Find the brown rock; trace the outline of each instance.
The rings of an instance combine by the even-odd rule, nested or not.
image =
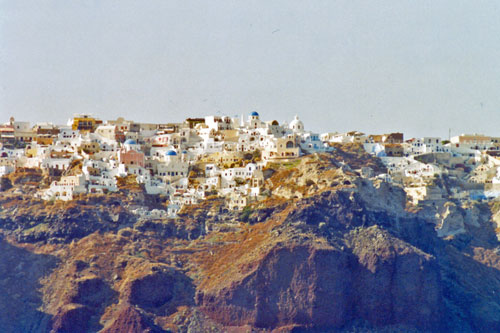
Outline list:
[[[89,322],[92,315],[92,311],[87,307],[80,304],[67,304],[60,308],[57,313],[52,319],[52,333],[83,333],[88,331]]]
[[[421,329],[433,329],[441,327],[442,292],[437,266],[433,257],[374,227],[365,230],[351,239],[352,253],[321,245],[292,245],[276,246],[268,251],[257,263],[247,263],[256,268],[248,274],[226,283],[220,288],[200,289],[196,299],[201,308],[213,319],[225,325],[250,326],[270,329],[293,325],[308,327],[312,325],[317,328],[340,328],[354,319],[366,320],[374,326],[407,325]]]
[[[235,325],[242,326],[248,324],[253,326],[271,328],[296,324],[308,325],[313,322],[318,326],[328,326],[339,327],[351,318],[351,306],[349,297],[352,281],[349,254],[330,249],[318,249],[308,246],[274,247],[258,265],[257,269],[242,280],[234,281],[229,287],[213,292],[200,292],[197,296],[197,301],[204,311],[215,320],[227,325]]]
[[[353,284],[356,316],[364,319],[377,326],[400,324],[408,325],[422,329],[435,329],[442,325],[442,319],[439,314],[443,312],[442,290],[438,267],[435,258],[400,240],[393,237],[377,227],[371,227],[360,232],[351,239],[354,253],[358,259],[358,264],[353,275],[355,278]]]
[[[148,325],[146,321],[140,313],[129,304],[122,304],[115,315],[115,319],[110,326],[104,328],[100,333],[138,333],[153,332],[157,332],[158,330]]]
[[[160,315],[170,314],[176,311],[176,306],[187,305],[192,305],[194,296],[194,287],[190,279],[181,272],[169,267],[164,267],[154,266],[151,273],[141,277],[135,278],[125,284],[122,294],[126,302],[138,307],[148,312]]]
[[[67,293],[65,299],[65,303],[78,303],[90,306],[95,309],[100,307],[105,304],[112,302],[115,292],[100,278],[93,276],[88,276],[81,278],[74,281],[72,290]]]

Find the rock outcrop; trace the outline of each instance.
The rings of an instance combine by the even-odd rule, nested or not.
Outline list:
[[[437,233],[439,237],[453,236],[459,234],[466,232],[464,222],[464,218],[461,211],[457,207],[456,205],[451,202],[447,202],[445,205],[445,211],[440,219],[440,223],[437,227]]]
[[[147,322],[147,321],[132,305],[128,304],[121,304],[115,315],[115,318],[112,323],[101,331],[103,333],[119,333],[123,332],[132,333],[151,333],[162,332],[162,330],[157,327],[153,324]]]
[[[404,324],[423,329],[439,328],[445,325],[442,321],[443,298],[438,269],[435,258],[375,227],[349,234],[344,250],[328,246],[318,246],[315,242],[301,245],[285,242],[270,249],[254,262],[245,262],[247,266],[254,267],[249,272],[233,280],[225,280],[211,288],[200,288],[197,295],[197,304],[213,319],[226,325],[251,326],[270,329],[293,325],[322,327],[326,329],[340,328],[354,319],[362,319],[376,326]]]

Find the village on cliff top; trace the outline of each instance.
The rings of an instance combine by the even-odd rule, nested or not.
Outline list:
[[[161,217],[174,218],[183,206],[197,203],[211,195],[225,197],[228,210],[243,210],[250,202],[260,200],[268,195],[262,190],[265,180],[263,171],[269,163],[289,162],[308,154],[334,152],[337,145],[358,144],[367,152],[379,158],[387,168],[387,173],[375,174],[371,168],[365,167],[354,171],[364,178],[376,178],[402,186],[407,194],[409,205],[442,205],[450,199],[463,200],[491,200],[500,196],[500,137],[492,137],[479,134],[463,134],[443,141],[438,137],[413,138],[405,141],[402,133],[370,135],[355,131],[344,133],[314,133],[306,130],[302,121],[296,115],[291,122],[263,121],[257,112],[252,112],[246,117],[209,116],[202,118],[188,118],[182,123],[143,123],[122,119],[103,121],[89,114],[76,115],[64,126],[45,123],[32,124],[11,119],[0,127],[0,178],[21,168],[38,168],[60,178],[47,188],[42,188],[34,195],[44,200],[72,200],[75,195],[86,193],[106,193],[118,191],[117,178],[131,176],[150,194],[167,196],[167,210],[153,212]],[[444,178],[453,185],[444,191],[437,180]],[[145,215],[152,212],[137,212]]]

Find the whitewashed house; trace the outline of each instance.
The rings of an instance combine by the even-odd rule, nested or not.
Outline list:
[[[233,122],[231,118],[227,116],[220,117],[218,116],[208,116],[206,117],[205,118],[205,123],[209,129],[212,129],[216,131],[227,130],[233,129]]]
[[[248,200],[246,196],[239,194],[235,193],[229,196],[228,200],[227,205],[230,210],[235,211],[241,211],[242,209],[248,205]]]
[[[435,176],[439,176],[443,173],[439,165],[422,163],[414,160],[413,159],[408,166],[404,168],[404,172],[406,177],[421,178],[431,178]]]
[[[220,175],[221,173],[221,169],[216,165],[218,164],[206,164],[205,167],[205,177],[216,177]]]
[[[50,188],[46,190],[42,194],[42,199],[47,200],[53,199],[67,201],[73,199],[74,194],[85,193],[87,192],[85,175],[81,174],[76,176],[64,176],[58,181],[52,182]]]
[[[188,163],[183,161],[181,157],[173,150],[168,150],[164,156],[164,160],[160,163],[156,163],[156,176],[160,177],[164,180],[168,182],[174,182],[177,180],[188,176],[189,167]]]
[[[4,159],[0,159],[0,177],[2,177],[9,174],[13,172],[15,172],[16,168],[15,163],[14,161],[5,161]]]
[[[327,142],[320,141],[319,134],[310,132],[306,132],[301,134],[300,138],[299,145],[302,151],[308,154],[318,153],[323,152],[329,152],[334,151],[334,148],[329,146]]]
[[[118,191],[117,182],[116,177],[122,175],[118,167],[118,163],[115,161],[107,161],[85,160],[82,167],[82,171],[86,178],[88,185],[88,191],[91,193],[114,192]]]
[[[373,141],[367,136],[364,133],[356,131],[350,131],[350,132],[334,134],[330,135],[330,139],[329,142],[336,143],[361,143],[359,144],[369,143]]]
[[[294,159],[300,157],[300,148],[296,143],[296,139],[294,135],[289,135],[286,137],[276,138],[270,141],[271,145],[266,146],[262,154],[263,160],[267,162],[268,161],[284,159]]]

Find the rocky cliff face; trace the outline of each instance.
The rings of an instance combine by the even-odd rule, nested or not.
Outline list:
[[[459,225],[462,231],[452,236],[438,237],[436,222],[423,213],[407,211],[405,193],[401,188],[376,180],[361,179],[355,171],[363,160],[377,170],[377,161],[352,149],[343,152],[339,147],[332,155],[312,155],[295,162],[271,166],[266,172],[266,191],[272,194],[265,201],[253,203],[241,213],[225,212],[222,199],[214,198],[184,210],[176,220],[142,219],[133,214],[134,207],[158,208],[163,204],[161,199],[147,196],[137,188],[125,189],[107,197],[88,195],[69,203],[41,203],[18,191],[27,183],[19,181],[3,187],[0,196],[0,330],[6,332],[190,332],[346,331],[442,331],[487,332],[500,331],[500,254],[493,221],[496,210],[483,204],[464,207],[450,204],[443,221],[444,226]]]
[[[233,244],[223,245],[208,258],[203,257],[204,279],[199,286],[196,299],[197,303],[213,320],[228,325],[246,325],[263,328],[292,327],[315,327],[325,329],[340,329],[354,320],[363,320],[375,326],[404,325],[424,330],[445,328],[447,324],[444,319],[444,298],[438,262],[434,256],[403,240],[403,236],[410,238],[429,232],[428,238],[435,238],[434,231],[423,222],[412,218],[404,210],[403,192],[394,188],[385,197],[380,195],[388,190],[386,186],[370,186],[361,180],[356,180],[360,187],[351,186],[334,191],[328,189],[318,194],[297,201],[293,208],[289,206],[261,226],[257,225]]]
[[[256,265],[255,270],[243,278],[232,282],[229,286],[214,290],[200,290],[197,296],[197,301],[201,308],[216,321],[228,325],[249,325],[262,328],[273,328],[287,326],[296,326],[309,327],[313,322],[315,327],[327,329],[341,328],[354,319],[361,319],[378,326],[404,324],[424,329],[436,329],[444,326],[441,318],[443,298],[438,271],[433,258],[402,242],[397,242],[375,228],[362,235],[355,235],[352,243],[357,245],[354,252],[331,248],[316,247],[312,244],[280,246],[272,249]],[[365,248],[355,242],[363,237],[362,244],[373,237],[378,240],[378,244]]]

